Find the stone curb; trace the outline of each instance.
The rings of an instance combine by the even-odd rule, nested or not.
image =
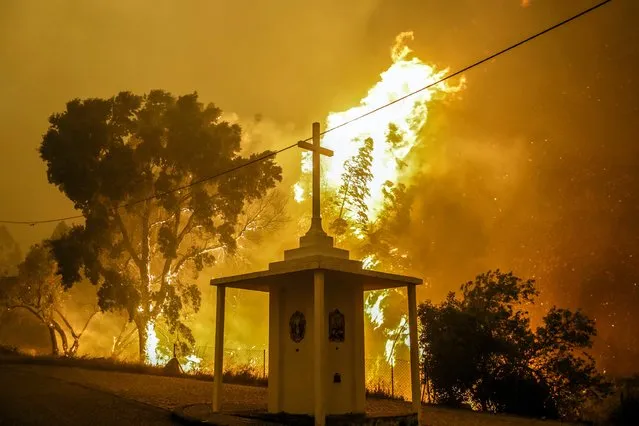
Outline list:
[[[215,417],[219,417],[219,420],[207,419],[206,420],[187,414],[186,412],[189,407],[200,406],[204,404],[191,404],[178,407],[171,412],[171,419],[188,426],[195,425],[206,425],[229,426],[254,425],[276,425],[276,423],[263,422],[259,420],[235,416],[231,414],[215,414]]]
[[[196,405],[200,404],[190,404],[188,405],[178,407],[171,411],[171,419],[188,426],[193,425],[201,425],[212,424],[208,422],[194,417],[186,414],[185,411],[187,408]]]
[[[204,419],[192,416],[186,412],[190,407],[201,406],[206,404],[191,404],[178,407],[171,412],[171,418],[180,423],[186,425],[207,425],[230,426],[255,425],[271,426],[278,425],[287,424],[290,422],[277,423],[265,420],[247,417],[242,417],[229,414],[212,414],[212,418]],[[371,418],[361,424],[372,426],[384,425],[393,426],[416,426],[418,423],[416,415],[412,414],[407,415],[393,416],[387,416],[375,418]],[[354,424],[360,424],[359,422],[352,423],[347,421],[341,421],[334,423],[339,425]]]

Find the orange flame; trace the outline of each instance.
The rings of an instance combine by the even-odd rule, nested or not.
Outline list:
[[[412,171],[404,169],[402,162],[415,145],[419,143],[419,135],[426,123],[428,115],[428,103],[435,98],[459,91],[463,88],[464,82],[463,77],[458,86],[451,86],[443,82],[421,91],[407,99],[400,101],[335,131],[323,136],[322,145],[334,151],[334,156],[322,166],[324,184],[333,189],[340,188],[345,161],[356,155],[366,137],[374,140],[372,170],[373,178],[370,184],[369,215],[371,220],[375,220],[383,205],[383,187],[386,181],[396,183]],[[434,66],[425,63],[415,56],[411,56],[411,50],[406,43],[413,38],[413,32],[402,32],[396,38],[395,43],[391,49],[392,65],[380,75],[380,79],[368,92],[358,105],[345,111],[330,113],[326,119],[328,128],[333,128],[362,115],[380,106],[399,99],[439,80],[447,74],[447,69],[439,70]],[[299,202],[304,200],[307,192],[304,184],[301,179],[294,187],[295,200]],[[302,176],[309,175],[311,170],[311,161],[310,152],[303,153],[301,168]],[[388,142],[390,125],[395,126],[395,136],[402,139],[393,143]]]

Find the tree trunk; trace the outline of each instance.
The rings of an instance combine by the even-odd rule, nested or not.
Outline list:
[[[138,331],[139,351],[139,362],[143,364],[146,363],[147,355],[146,346],[148,337],[147,332],[147,326],[148,320],[142,318],[136,317],[135,322]]]
[[[59,350],[58,348],[56,335],[53,326],[49,326],[48,328],[51,342],[52,351],[52,355],[54,356],[58,356],[59,354]]]
[[[64,356],[68,356],[68,342],[67,337],[65,332],[61,327],[55,320],[51,320],[51,322],[55,332],[59,334],[61,340],[63,353]]]
[[[73,343],[68,351],[68,354],[66,355],[73,357],[75,356],[78,350],[79,346],[79,342],[80,336],[73,336]]]
[[[118,359],[122,353],[132,342],[132,337],[137,330],[137,327],[134,325],[127,333],[127,328],[130,322],[125,321],[120,332],[120,333],[114,341],[111,351],[111,359]]]
[[[56,326],[56,330],[60,333],[63,343],[64,351],[66,356],[75,356],[78,350],[79,346],[79,341],[81,337],[87,328],[93,317],[98,313],[97,307],[96,309],[88,318],[79,334],[76,334],[72,325],[60,310],[56,308],[56,312],[68,329],[73,340],[71,347],[67,349],[68,343],[66,337],[66,333],[61,326]]]

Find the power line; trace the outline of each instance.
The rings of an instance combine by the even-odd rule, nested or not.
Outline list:
[[[242,168],[274,156],[287,150],[297,146],[297,142],[277,150],[253,159],[249,161],[228,169],[222,172],[196,180],[188,184],[177,187],[170,190],[154,194],[148,197],[124,204],[117,208],[126,208],[144,202],[186,189],[191,187],[220,177],[238,170]],[[84,218],[84,215],[76,215],[61,218],[35,221],[8,221],[0,220],[0,224],[12,224],[29,225],[33,226],[37,224],[42,224],[75,219]],[[304,142],[308,142],[311,138],[307,138]]]
[[[170,190],[152,195],[146,198],[142,199],[123,205],[122,207],[126,207],[157,198],[179,191],[190,188],[190,187],[209,181],[238,170],[242,168],[275,156],[287,150],[297,146],[298,142],[287,146],[276,151],[274,151],[241,164],[216,174],[196,180],[188,184],[177,187]],[[306,142],[310,141],[313,138],[308,138],[303,141]]]
[[[320,136],[349,125],[354,122],[371,115],[448,80],[487,62],[573,21],[584,16],[605,5],[613,0],[605,0],[537,33],[494,53],[436,81],[399,98],[378,107],[352,119],[321,132]],[[128,207],[186,189],[199,184],[215,179],[238,170],[245,167],[275,156],[287,150],[297,146],[297,141],[295,143],[251,160],[213,175],[198,179],[188,184],[177,187],[170,190],[154,194],[148,197],[125,204],[118,208]],[[85,215],[76,215],[59,218],[33,221],[16,221],[0,220],[0,224],[31,225],[50,223],[82,218]],[[313,138],[307,138],[302,142],[309,142]]]
[[[518,42],[474,63],[446,76],[435,82],[414,91],[395,100],[374,109],[352,119],[340,124],[321,133],[322,135],[329,132],[336,130],[375,113],[381,110],[397,103],[450,79],[487,62],[522,45],[558,28],[587,14],[611,2],[613,0],[605,0],[544,30]]]
[[[85,216],[81,215],[76,215],[74,216],[70,216],[53,219],[33,221],[20,221],[0,220],[0,224],[6,224],[25,225],[29,225],[33,226],[37,224],[43,224],[75,219],[82,218]]]

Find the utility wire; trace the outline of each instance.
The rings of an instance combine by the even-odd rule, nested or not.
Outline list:
[[[242,168],[275,156],[280,153],[297,146],[297,142],[276,151],[274,151],[223,171],[219,173],[198,179],[190,183],[162,192],[156,193],[148,197],[124,204],[117,208],[125,208],[144,202],[186,189],[191,187],[220,177],[238,170]],[[84,218],[84,215],[76,215],[61,218],[35,221],[8,221],[0,220],[0,224],[14,224],[29,225],[33,226],[37,224],[42,224],[75,219]],[[309,138],[303,141],[307,142],[313,138]]]
[[[483,64],[523,45],[537,38],[584,16],[605,5],[613,0],[605,0],[537,33],[494,53],[436,81],[399,98],[378,107],[352,119],[321,132],[320,135],[324,135],[330,132],[337,130],[415,95]],[[191,187],[220,177],[238,170],[245,167],[275,156],[298,145],[297,141],[278,150],[270,152],[262,156],[256,158],[213,175],[198,179],[188,184],[183,185],[164,192],[156,193],[148,197],[141,199],[119,206],[119,208],[125,208],[179,191],[190,188]],[[50,223],[82,218],[85,215],[76,215],[53,219],[30,221],[18,221],[0,220],[0,224],[31,225]],[[312,137],[303,140],[302,142],[308,142],[312,140]]]
[[[556,29],[589,13],[611,2],[613,0],[605,0],[601,2],[546,29],[516,43],[459,70],[440,79],[435,82],[414,91],[395,100],[374,109],[352,119],[331,128],[321,133],[322,135],[348,125],[356,121],[366,117],[417,94],[463,73],[469,70],[485,63],[543,35]]]
[[[81,215],[76,215],[74,216],[70,216],[53,219],[33,221],[20,221],[0,220],[0,224],[6,224],[25,225],[29,225],[33,226],[37,224],[43,224],[75,219],[82,218],[85,216]]]

